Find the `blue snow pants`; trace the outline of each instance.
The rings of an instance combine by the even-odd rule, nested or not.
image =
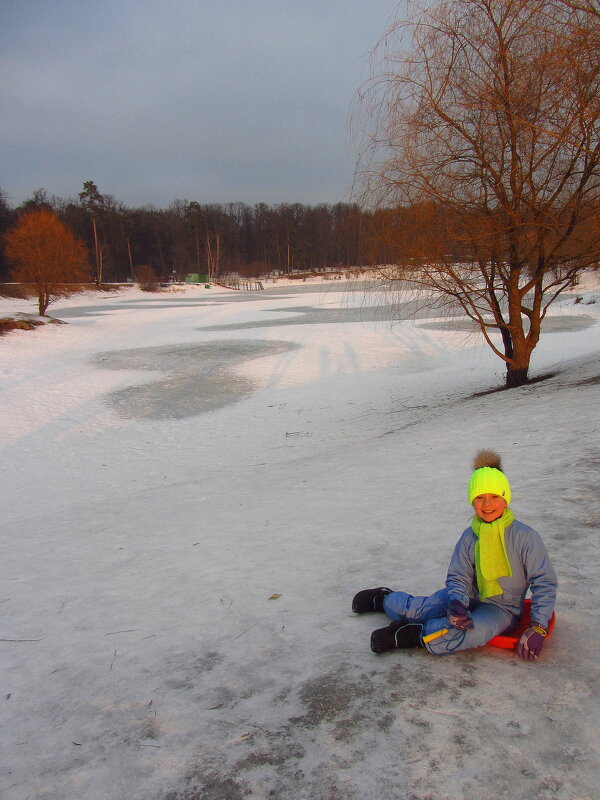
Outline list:
[[[473,630],[459,630],[451,626],[446,617],[448,602],[448,594],[445,588],[429,596],[415,596],[399,591],[386,595],[383,603],[384,611],[391,620],[402,620],[423,624],[423,641],[427,650],[434,655],[445,655],[461,650],[482,646],[495,636],[505,631],[514,624],[516,618],[508,611],[492,604],[472,600],[470,607],[473,624]],[[446,628],[446,633],[428,640],[429,635],[438,633]]]

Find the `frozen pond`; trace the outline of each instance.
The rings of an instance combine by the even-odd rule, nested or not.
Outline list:
[[[308,294],[318,294],[323,297],[330,295],[366,295],[373,290],[373,284],[362,281],[351,283],[332,282],[324,284],[301,284],[290,286],[269,286],[261,291],[224,291],[218,288],[207,290],[200,296],[191,296],[183,290],[180,295],[175,291],[162,294],[148,293],[147,297],[122,298],[115,301],[109,293],[103,302],[91,305],[68,307],[68,303],[60,312],[61,318],[72,319],[126,309],[151,310],[158,307],[168,309],[200,308],[225,303],[252,303],[258,300],[271,300],[278,301]]]
[[[293,340],[298,334],[292,331],[298,326],[308,326],[380,323],[388,326],[408,320],[423,330],[478,334],[478,327],[471,320],[448,317],[448,309],[444,308],[444,318],[438,318],[435,309],[423,307],[423,301],[411,300],[394,304],[381,302],[367,293],[365,284],[349,286],[333,283],[317,290],[314,285],[269,288],[261,292],[225,292],[217,290],[199,297],[179,296],[175,294],[149,295],[148,300],[139,298],[61,309],[60,317],[74,321],[90,319],[117,311],[138,312],[198,309],[201,321],[203,309],[215,309],[219,306],[239,308],[240,304],[257,305],[256,318],[226,323],[197,326],[199,335],[219,332],[266,331],[277,328],[290,339],[209,339],[199,342],[107,351],[95,356],[92,363],[104,369],[157,372],[153,378],[110,393],[105,398],[108,405],[124,418],[139,419],[180,419],[212,411],[237,402],[257,388],[257,381],[239,371],[239,366],[257,358],[285,353],[302,346]],[[556,333],[583,330],[594,323],[596,319],[588,315],[565,314],[547,318],[544,323],[544,333]],[[322,304],[314,303],[316,297]]]

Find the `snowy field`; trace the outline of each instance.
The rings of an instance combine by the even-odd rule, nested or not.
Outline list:
[[[48,313],[67,322],[0,337],[0,428],[3,522],[0,534],[0,800],[531,800],[593,800],[600,780],[600,427],[600,291],[590,279],[556,305],[534,357],[532,374],[554,373],[554,377],[511,392],[477,394],[502,384],[503,366],[478,337],[456,321],[418,319],[391,325],[363,294],[338,283],[273,287],[247,294],[197,287],[151,296],[132,288],[113,294],[76,296],[51,306]],[[353,616],[349,605],[356,590],[380,584],[424,594],[441,587],[454,543],[471,518],[465,492],[474,453],[483,446],[499,450],[512,485],[516,516],[542,533],[560,577],[556,628],[538,664],[522,663],[514,653],[488,647],[440,659],[419,650],[372,655],[369,633],[386,622],[382,615]],[[0,299],[0,314],[36,311],[32,303]]]

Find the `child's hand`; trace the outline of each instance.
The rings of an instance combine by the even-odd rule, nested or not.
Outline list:
[[[471,630],[473,627],[473,623],[471,615],[469,611],[459,600],[454,599],[449,601],[449,606],[447,610],[447,618],[450,625],[460,630]]]
[[[518,654],[525,660],[534,660],[538,658],[541,652],[546,637],[549,633],[543,626],[537,623],[533,623],[522,635],[519,641],[518,648]]]

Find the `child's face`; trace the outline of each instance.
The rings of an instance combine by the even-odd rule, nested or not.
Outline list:
[[[504,512],[507,504],[505,500],[501,496],[493,494],[483,494],[474,498],[473,505],[476,515],[483,521],[488,523],[500,518]]]

